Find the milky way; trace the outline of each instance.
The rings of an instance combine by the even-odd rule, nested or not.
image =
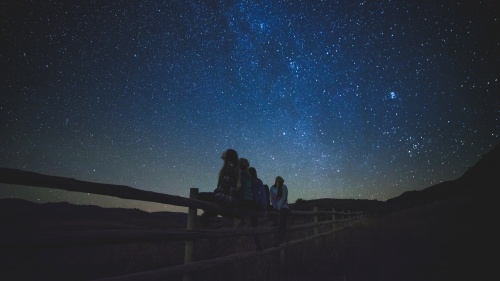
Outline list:
[[[188,197],[190,187],[212,191],[222,162],[219,155],[227,148],[234,148],[254,166],[263,182],[271,185],[277,175],[282,176],[290,191],[289,199],[342,198],[387,200],[410,190],[419,190],[443,181],[456,179],[500,141],[500,7],[493,1],[236,1],[70,1],[12,1],[1,3],[0,104],[0,166],[92,181],[126,185],[141,189]],[[3,185],[0,197],[22,197],[42,201],[66,200],[78,203],[104,204],[85,195]],[[141,208],[154,209],[145,203]]]

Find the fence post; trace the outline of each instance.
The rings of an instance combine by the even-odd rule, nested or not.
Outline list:
[[[196,228],[197,216],[197,208],[191,207],[189,207],[188,211],[187,230],[193,230]],[[192,263],[194,248],[194,241],[187,241],[186,240],[185,245],[184,264]],[[198,195],[198,188],[190,188],[190,199],[197,199]],[[183,275],[183,281],[190,281],[192,276],[188,274],[184,274],[186,275]]]
[[[281,248],[279,253],[280,259],[280,265],[279,272],[280,270],[279,276],[280,281],[284,281],[287,280],[286,260],[286,247]]]
[[[319,234],[319,226],[315,226],[314,229],[314,234],[315,236]],[[319,215],[317,214],[315,214],[313,218],[314,218],[314,223],[318,223],[319,221]],[[319,238],[316,238],[314,239],[315,245],[317,248],[320,244]],[[318,212],[318,207],[316,206],[314,206],[313,209],[314,212]]]
[[[314,214],[314,223],[318,223],[319,221],[318,214]],[[319,233],[319,231],[318,226],[315,226],[314,229],[314,235],[318,235]],[[313,210],[314,212],[318,212],[318,206],[314,206]]]
[[[332,231],[336,229],[336,221],[335,223],[336,219],[336,214],[334,213],[332,213],[332,223],[333,221],[332,226]],[[335,207],[333,207],[332,210],[332,212],[335,212]]]
[[[343,228],[346,224],[347,223],[343,220],[346,220],[347,218],[346,211],[342,209],[341,211],[340,209],[340,212],[339,217],[341,221],[342,219],[342,222],[340,224]]]
[[[318,226],[315,226],[314,229],[314,235],[318,235],[319,234],[319,230]],[[312,222],[317,223],[319,222],[318,214],[314,214],[314,221]],[[316,206],[314,206],[313,209],[314,212],[318,212],[318,207]]]

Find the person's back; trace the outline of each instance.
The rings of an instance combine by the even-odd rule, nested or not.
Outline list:
[[[257,173],[255,168],[251,167],[250,166],[249,171],[249,172],[252,178],[252,183],[253,199],[257,204],[259,208],[259,211],[263,211],[267,214],[268,197],[266,193],[265,186],[262,181],[262,180],[257,177]]]
[[[271,207],[270,194],[270,189],[268,185],[266,184],[264,184],[264,187],[266,199],[267,204],[266,205],[269,210],[272,206]]]
[[[238,172],[238,168],[234,165],[228,161],[223,167],[220,174],[218,181],[217,188],[215,193],[215,197],[224,205],[230,206],[235,205],[238,200],[237,189]]]
[[[198,199],[219,204],[223,206],[232,208],[236,206],[237,200],[237,192],[239,185],[238,155],[234,149],[228,149],[221,155],[221,159],[224,160],[223,166],[219,172],[218,177],[217,186],[213,192],[203,192],[199,194]],[[218,214],[218,212],[211,210],[205,210],[203,214],[200,217],[200,222],[203,227],[208,227],[210,223],[210,219]],[[220,214],[231,219],[233,217],[232,213]]]
[[[257,177],[255,168],[251,167],[245,171],[245,188],[244,197],[241,206],[244,211],[251,212],[250,218],[252,227],[258,227],[258,212],[262,211],[258,203],[257,199],[259,195],[257,190],[254,188],[260,183],[260,185],[263,186],[262,181],[259,179]],[[262,246],[260,240],[259,235],[254,235],[254,239],[256,244],[257,250],[261,250]],[[240,169],[245,167],[240,165]],[[243,187],[243,181],[242,184]]]
[[[270,189],[271,201],[273,208],[279,212],[280,219],[279,226],[279,231],[275,239],[274,245],[277,246],[282,242],[286,235],[287,221],[288,216],[289,212],[288,197],[288,187],[284,184],[284,180],[282,177],[278,176],[275,181],[275,183]]]
[[[248,171],[244,171],[242,170],[240,175],[241,187],[241,199],[244,200],[254,200],[254,195],[252,185],[252,179]]]
[[[271,204],[273,208],[279,211],[283,208],[288,209],[289,207],[287,198],[288,196],[288,189],[286,185],[284,184],[283,183],[279,189],[275,184],[270,189]],[[281,192],[278,190],[281,189]]]

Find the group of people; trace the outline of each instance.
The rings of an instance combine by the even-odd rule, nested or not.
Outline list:
[[[277,246],[282,242],[286,235],[287,218],[289,213],[288,196],[288,190],[281,176],[276,177],[274,185],[269,188],[258,178],[256,169],[250,166],[248,159],[238,157],[238,153],[233,149],[228,149],[222,153],[223,166],[219,172],[217,186],[213,192],[199,193],[199,199],[216,203],[228,210],[227,213],[220,213],[211,210],[207,210],[200,216],[200,222],[203,227],[208,227],[210,223],[210,219],[220,214],[225,217],[236,219],[240,219],[240,226],[246,223],[247,214],[249,214],[250,222],[252,227],[258,227],[258,213],[262,212],[266,213],[270,212],[270,217],[274,211],[279,213],[279,229],[273,245]],[[258,235],[254,236],[258,250],[262,249]],[[269,205],[272,209],[268,210]]]

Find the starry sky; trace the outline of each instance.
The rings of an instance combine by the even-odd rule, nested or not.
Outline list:
[[[0,5],[0,75],[0,166],[97,182],[127,185],[135,188],[188,197],[190,187],[212,192],[222,165],[221,152],[232,147],[253,166],[264,183],[272,185],[276,176],[282,176],[289,189],[289,200],[331,198],[388,200],[410,190],[420,190],[443,181],[456,179],[500,141],[500,8],[496,1],[308,1],[230,1],[3,1]],[[123,207],[123,201],[87,194],[5,185],[0,190],[0,197],[18,197],[40,202],[57,201]],[[147,210],[164,210],[164,206],[147,203],[129,202],[131,206]]]

